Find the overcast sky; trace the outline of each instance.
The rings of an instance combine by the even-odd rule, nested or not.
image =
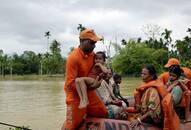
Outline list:
[[[92,28],[100,35],[104,36],[106,43],[111,40],[113,41],[117,38],[118,43],[123,38],[127,39],[131,38],[142,37],[144,36],[142,29],[144,25],[151,24],[156,24],[162,28],[166,28],[173,31],[172,35],[174,39],[181,39],[187,34],[186,29],[191,26],[191,0],[16,0],[0,0],[0,48],[5,52],[3,53],[11,54],[15,52],[21,54],[26,50],[30,50],[39,53],[47,52],[47,40],[43,33],[49,30],[51,34],[50,41],[57,39],[61,44],[62,54],[66,57],[70,47],[77,46],[79,42],[78,35],[79,33],[77,29],[78,24],[80,23],[87,27]],[[102,50],[105,48],[103,44],[99,43],[96,48],[96,50]]]

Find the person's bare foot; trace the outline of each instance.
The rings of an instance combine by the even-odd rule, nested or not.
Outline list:
[[[86,108],[89,103],[89,101],[81,101],[78,108],[83,109],[81,108]]]

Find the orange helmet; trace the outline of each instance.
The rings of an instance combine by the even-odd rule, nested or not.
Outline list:
[[[187,76],[185,77],[191,79],[191,69],[187,67],[182,67],[182,70],[184,71],[184,75]]]

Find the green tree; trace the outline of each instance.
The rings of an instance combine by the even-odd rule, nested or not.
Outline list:
[[[4,58],[3,54],[3,50],[0,50],[0,74],[2,75],[4,70],[3,69],[3,63],[4,65],[3,60],[3,56]]]
[[[21,59],[21,55],[20,57],[16,52],[15,55],[14,53],[12,57],[13,65],[13,72],[12,70],[13,74],[20,74],[20,75],[24,74],[24,62],[22,58]]]
[[[4,76],[6,75],[6,71],[8,67],[8,55],[3,53],[3,50],[0,50],[0,73],[3,77]]]
[[[121,49],[121,51],[113,57],[112,68],[113,66],[114,71],[125,75],[133,75],[138,76],[143,66],[147,64],[154,64],[158,71],[162,71],[163,66],[167,59],[167,51],[163,49],[158,49],[150,48],[143,42],[139,43],[136,41],[132,41],[132,40],[128,42],[125,47]]]
[[[51,37],[50,31],[45,32],[45,35],[44,35],[47,39],[47,51],[48,53],[49,45],[49,41],[50,35]]]
[[[167,49],[169,53],[168,54],[168,58],[170,54],[170,48],[173,52],[174,47],[172,43],[172,40],[171,35],[172,31],[167,29],[166,28],[162,34],[160,34],[164,37],[163,40],[164,38],[163,43],[163,48]]]
[[[8,64],[8,68],[7,73],[9,73],[12,77],[13,71],[13,60],[12,56],[9,56],[7,60]]]
[[[36,52],[30,51],[24,51],[24,52],[21,56],[22,59],[24,64],[24,69],[23,67],[24,71],[24,74],[38,74],[39,67],[39,63],[38,56],[34,53]]]
[[[153,62],[156,66],[158,70],[158,72],[162,72],[164,67],[164,64],[166,64],[168,60],[168,51],[164,49],[159,49],[155,50],[152,54]]]
[[[51,43],[50,48],[50,53],[46,53],[43,59],[44,70],[46,73],[52,75],[50,74],[63,73],[65,68],[63,67],[65,67],[64,62],[64,60],[61,55],[60,43],[57,41],[55,40]]]
[[[182,40],[176,40],[176,47],[179,54],[179,58],[184,61],[189,60],[190,60],[191,54],[191,37],[187,36]]]
[[[115,71],[119,73],[124,74],[138,75],[141,69],[143,64],[150,63],[151,63],[152,59],[151,61],[150,55],[153,50],[153,49],[144,47],[147,45],[142,44],[138,44],[134,41],[129,41],[127,45],[123,48],[122,49],[119,54],[115,55],[113,59],[112,66],[114,70]]]

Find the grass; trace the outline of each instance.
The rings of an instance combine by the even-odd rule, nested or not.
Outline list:
[[[136,88],[142,83],[142,82],[141,78],[133,77],[123,77],[122,79],[122,83],[120,85],[120,91],[123,96],[132,96],[135,89]]]

